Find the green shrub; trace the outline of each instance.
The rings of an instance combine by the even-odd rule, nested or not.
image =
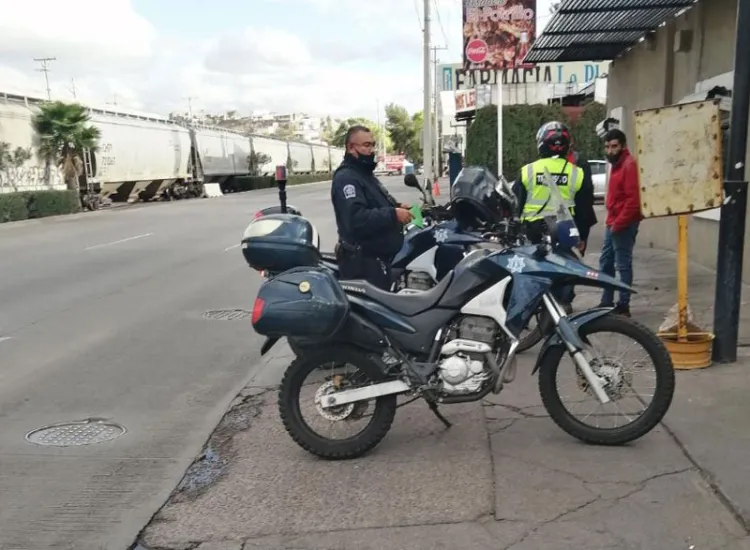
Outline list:
[[[27,219],[28,217],[27,199],[24,193],[14,193],[0,194],[0,223],[16,221]]]
[[[595,125],[605,118],[606,107],[597,103],[592,103],[586,107],[581,116],[572,125],[560,104],[546,105],[512,105],[503,107],[503,173],[509,181],[515,180],[521,167],[538,158],[536,143],[536,132],[543,123],[555,120],[570,124],[577,150],[588,159],[599,158],[603,155],[603,145],[595,133]],[[487,106],[477,111],[476,115],[467,132],[466,165],[484,165],[495,174],[497,170],[497,112],[495,106]]]
[[[0,194],[0,223],[74,213],[80,211],[80,204],[77,191],[68,190],[41,190],[39,191],[29,191]]]
[[[271,188],[276,187],[275,176],[243,176],[241,177],[236,177],[230,185],[235,191],[239,192]],[[294,185],[324,181],[331,178],[330,174],[325,173],[321,174],[297,175],[288,176],[287,185]]]

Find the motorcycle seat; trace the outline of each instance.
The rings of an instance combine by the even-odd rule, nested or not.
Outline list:
[[[342,287],[346,292],[356,296],[363,296],[372,301],[382,305],[395,312],[408,317],[414,316],[431,308],[437,304],[445,293],[453,278],[452,270],[435,286],[428,290],[411,294],[398,294],[382,290],[364,280],[351,280],[341,281]]]

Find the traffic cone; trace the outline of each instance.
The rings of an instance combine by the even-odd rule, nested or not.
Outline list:
[[[432,193],[434,197],[440,196],[440,190],[438,180],[438,178],[434,178],[433,184]]]

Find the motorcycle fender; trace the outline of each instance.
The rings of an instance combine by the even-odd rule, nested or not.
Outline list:
[[[277,337],[268,337],[263,344],[260,351],[261,356],[265,355],[278,341],[281,338]]]
[[[615,308],[597,308],[591,309],[569,316],[570,326],[575,332],[574,337],[578,337],[578,332],[580,328],[589,323],[610,313]],[[563,340],[557,331],[552,331],[543,344],[537,359],[536,364],[531,373],[533,375],[539,370],[547,354],[555,347],[564,346]]]

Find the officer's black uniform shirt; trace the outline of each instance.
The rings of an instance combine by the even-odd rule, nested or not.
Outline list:
[[[372,172],[361,166],[354,158],[347,154],[342,163],[334,173],[331,190],[331,197],[336,219],[339,240],[350,245],[361,246],[363,255],[389,260],[400,250],[403,243],[403,234],[401,225],[397,219],[395,210],[396,206],[395,200],[385,189]]]

